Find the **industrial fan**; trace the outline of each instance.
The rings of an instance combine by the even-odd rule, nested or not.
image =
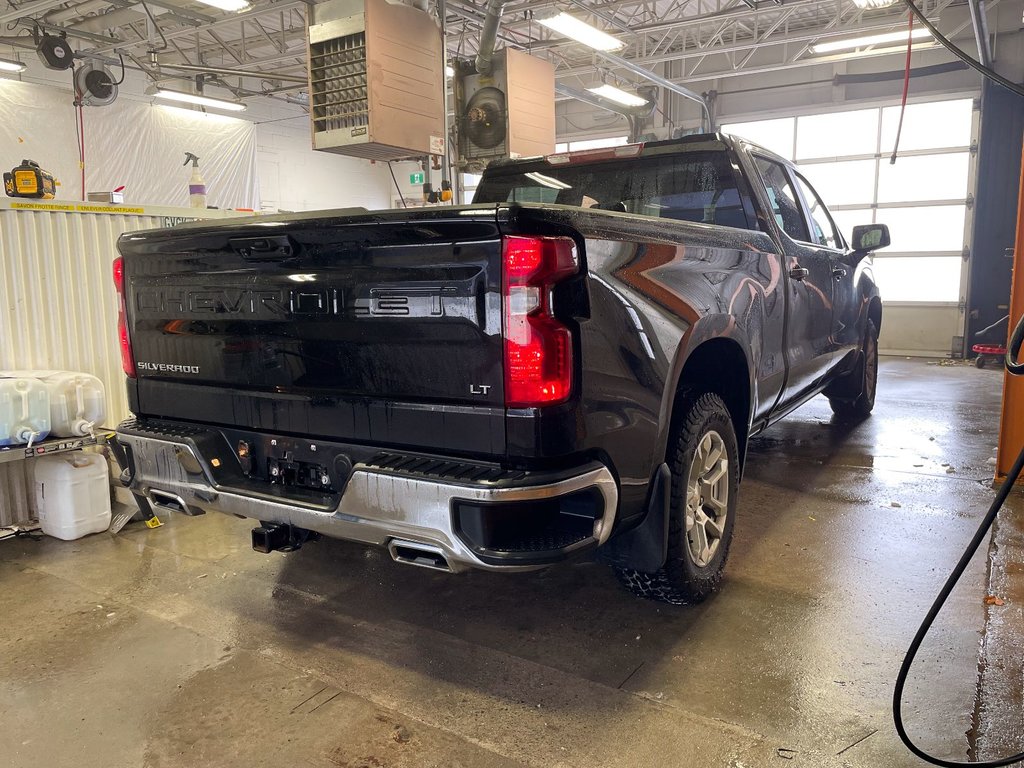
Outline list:
[[[97,107],[111,105],[118,96],[118,85],[107,68],[102,65],[97,65],[91,62],[87,62],[77,69],[74,75],[74,86],[78,98],[83,105]]]
[[[462,119],[462,126],[470,145],[487,150],[493,149],[501,144],[506,136],[506,107],[505,94],[496,87],[484,87],[473,94],[466,105]]]
[[[466,172],[479,172],[491,161],[497,158],[544,155],[554,151],[555,124],[554,113],[554,71],[552,63],[513,49],[502,49],[494,54],[492,71],[487,75],[480,75],[469,62],[456,62],[457,77],[456,104],[458,134],[459,168]]]

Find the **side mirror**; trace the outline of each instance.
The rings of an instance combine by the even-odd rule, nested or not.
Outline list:
[[[889,229],[886,224],[855,225],[852,234],[852,247],[855,252],[863,255],[888,246],[891,244]]]

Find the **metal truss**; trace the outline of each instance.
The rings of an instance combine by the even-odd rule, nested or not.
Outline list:
[[[611,67],[580,45],[553,35],[533,19],[544,13],[565,10],[616,36],[626,46],[619,55],[682,83],[756,72],[768,72],[835,60],[812,55],[813,45],[827,40],[902,29],[906,23],[906,12],[902,5],[873,10],[860,9],[850,0],[648,0],[644,2],[563,0],[559,2],[511,2],[504,13],[502,29],[506,43],[528,48],[535,54],[553,60],[559,80],[586,85],[606,76],[638,79],[621,68]],[[468,0],[448,0],[450,37],[465,41],[464,53],[473,53],[472,36],[483,17],[479,8]],[[934,19],[947,7],[966,4],[966,0],[919,0],[919,6]]]
[[[243,13],[227,13],[186,0],[144,0],[149,12],[134,0],[88,0],[62,3],[51,0],[31,0],[16,5],[0,14],[1,19],[18,26],[19,37],[0,37],[0,44],[31,47],[29,31],[36,26],[46,31],[66,34],[78,54],[116,62],[118,53],[155,80],[192,79],[205,67],[210,68],[208,81],[225,87],[239,95],[303,90],[306,64],[306,11],[309,5],[302,0],[253,0],[251,9]],[[246,71],[246,75],[224,74],[227,69]],[[189,72],[175,65],[191,68]]]
[[[514,0],[507,5],[499,32],[501,42],[553,60],[559,81],[569,86],[588,86],[603,78],[640,83],[637,64],[679,84],[744,74],[784,70],[831,60],[811,53],[815,42],[861,34],[902,29],[906,22],[903,5],[874,10],[858,9],[852,0]],[[295,79],[305,73],[306,11],[312,0],[252,0],[252,9],[241,14],[227,13],[186,0],[146,0],[153,19],[133,0],[81,0],[61,3],[54,0],[7,0],[8,8],[0,12],[0,20],[18,26],[21,37],[0,37],[0,44],[28,45],[28,31],[36,24],[49,31],[65,31],[81,54],[110,58],[120,53],[155,78],[195,77],[174,66],[210,67],[213,80],[239,94],[301,90]],[[567,11],[613,34],[626,45],[617,55],[632,64],[632,69],[594,55],[588,48],[552,34],[535,20],[543,13]],[[484,15],[484,4],[473,0],[446,0],[449,53],[464,57],[473,56]],[[947,7],[985,0],[917,0],[926,14],[936,19]],[[243,70],[252,74],[229,74],[222,70]],[[991,9],[999,0],[987,0]]]

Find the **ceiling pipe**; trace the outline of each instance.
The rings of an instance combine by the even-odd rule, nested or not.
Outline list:
[[[15,22],[19,27],[30,29],[34,31],[43,30],[72,38],[80,39],[95,42],[111,42],[124,43],[120,39],[97,34],[90,32],[34,20],[34,19],[21,18]]]
[[[979,62],[986,67],[992,67],[992,57],[986,11],[985,0],[968,0],[968,4],[976,41],[979,52]]]
[[[249,77],[308,85],[308,79],[304,76],[285,75],[276,73],[256,70],[216,67],[212,66],[169,63],[160,62],[161,69],[172,69],[192,72],[244,77]]]
[[[133,8],[121,8],[97,15],[91,16],[71,24],[70,28],[81,31],[96,33],[134,23],[146,17],[144,13]]]
[[[22,17],[31,17],[36,14],[40,14],[66,2],[66,0],[35,0],[35,2],[23,3],[12,10],[8,10],[0,12],[0,23],[6,23]]]
[[[493,68],[493,54],[499,25],[507,0],[489,0],[481,34],[476,61],[476,71],[482,75],[489,75]]]
[[[594,54],[610,63],[627,70],[687,99],[694,101],[700,104],[703,110],[702,127],[710,131],[715,127],[707,101],[699,94],[683,86],[673,82],[631,61],[616,55],[604,51],[594,50]],[[704,123],[706,117],[706,126]]]
[[[0,36],[0,45],[29,49],[34,50],[36,46],[31,37],[27,35],[21,36]]]
[[[99,11],[112,5],[108,0],[87,0],[86,2],[66,8],[47,12],[43,18],[50,23],[59,24],[86,16],[89,14]]]
[[[649,115],[653,107],[652,103],[647,104],[636,107],[630,107],[618,104],[592,93],[559,83],[556,83],[555,89],[557,93],[582,102],[626,117],[645,117]]]

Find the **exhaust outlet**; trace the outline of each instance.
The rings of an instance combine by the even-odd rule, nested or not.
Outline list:
[[[189,505],[179,496],[168,492],[155,489],[151,489],[147,495],[151,505],[155,508],[181,513],[190,516],[196,516],[205,514],[204,510]]]
[[[388,545],[388,549],[394,561],[410,565],[451,573],[453,572],[442,550],[438,547],[414,542],[392,539]]]

